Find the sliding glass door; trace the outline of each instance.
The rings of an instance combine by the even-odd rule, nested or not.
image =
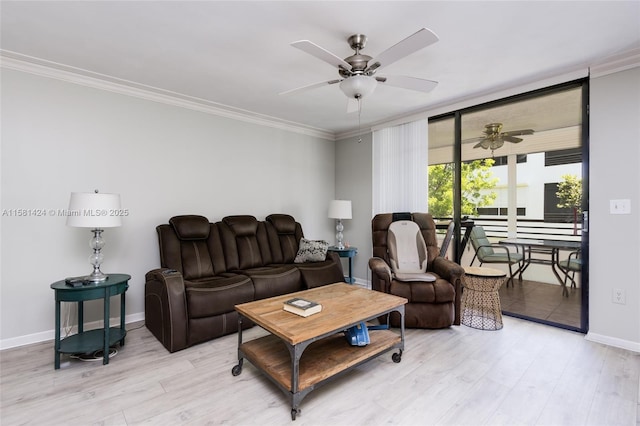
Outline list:
[[[503,313],[583,332],[587,331],[588,278],[585,273],[588,245],[587,231],[582,219],[587,210],[588,127],[586,109],[588,94],[587,81],[579,81],[451,113],[429,120],[429,210],[435,217],[446,221],[452,218],[458,223],[458,252],[448,254],[463,266],[479,264],[471,244],[461,247],[464,219],[468,217],[476,227],[482,227],[492,243],[501,244],[510,250],[524,254],[525,261],[511,286],[503,285],[500,293]],[[507,265],[485,265],[508,271]]]

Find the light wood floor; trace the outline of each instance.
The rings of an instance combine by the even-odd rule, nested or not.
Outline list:
[[[405,351],[400,364],[393,363],[389,353],[312,392],[301,404],[302,413],[293,424],[304,425],[516,425],[638,425],[640,354],[586,341],[584,335],[505,316],[503,329],[499,331],[481,331],[462,326],[441,330],[407,330]],[[231,335],[172,354],[168,353],[145,327],[129,331],[126,344],[108,365],[63,358],[62,369],[54,370],[52,341],[0,352],[0,423],[4,426],[24,424],[43,425],[179,425],[183,424],[276,425],[291,424],[290,407],[282,392],[246,362],[241,376],[233,377],[230,370],[236,363],[237,335]],[[264,332],[254,327],[244,336],[255,337]]]

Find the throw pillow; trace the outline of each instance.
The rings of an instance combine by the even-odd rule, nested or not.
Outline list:
[[[293,263],[316,262],[325,261],[327,252],[329,245],[329,243],[323,240],[308,240],[302,237],[299,244],[299,249]]]

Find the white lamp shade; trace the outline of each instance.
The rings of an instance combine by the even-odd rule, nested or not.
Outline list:
[[[121,226],[121,207],[119,194],[97,193],[79,193],[75,192],[71,194],[69,205],[69,209],[66,222],[67,226],[99,229],[104,228]]]
[[[343,80],[340,84],[340,88],[347,97],[352,98],[365,97],[373,92],[377,85],[377,81],[374,77],[359,75],[354,75]]]
[[[335,219],[352,219],[352,215],[351,200],[332,200],[329,206],[328,217]]]

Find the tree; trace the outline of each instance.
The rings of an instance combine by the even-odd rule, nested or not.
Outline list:
[[[498,179],[493,177],[491,168],[494,163],[494,159],[486,159],[463,162],[461,166],[462,188],[462,215],[477,215],[477,208],[492,205],[498,195],[491,190],[497,185]],[[435,217],[453,217],[453,179],[454,167],[453,163],[428,166],[429,196],[428,202],[429,212]]]
[[[558,184],[558,189],[556,195],[560,202],[557,205],[558,208],[568,208],[572,209],[573,215],[574,231],[574,235],[577,235],[578,214],[580,213],[582,204],[582,179],[575,175],[568,174],[560,176],[563,180]]]

